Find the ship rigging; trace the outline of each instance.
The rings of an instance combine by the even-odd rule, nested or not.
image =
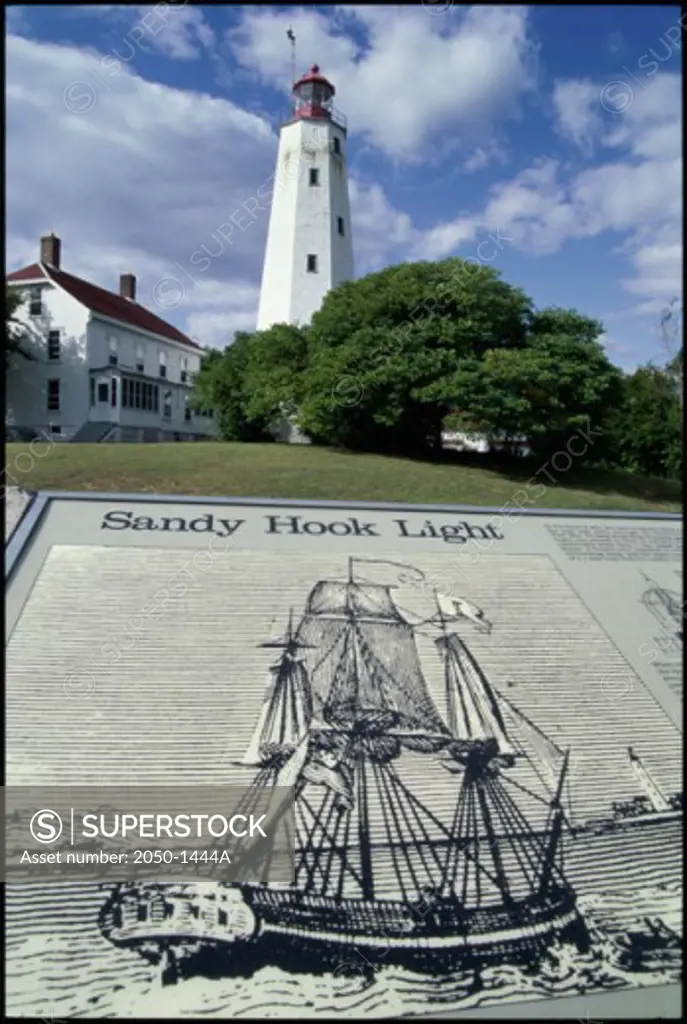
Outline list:
[[[562,866],[563,792],[570,759],[499,695],[456,627],[462,620],[489,634],[493,626],[472,603],[433,592],[433,614],[413,624],[401,611],[390,586],[363,579],[355,567],[363,560],[349,559],[348,579],[318,581],[309,594],[303,616],[295,629],[292,614],[284,636],[261,646],[281,651],[269,670],[269,688],[241,764],[257,770],[245,804],[270,789],[285,808],[290,795],[295,802],[295,867],[291,886],[269,884],[274,845],[262,843],[259,872],[253,855],[247,868],[254,876],[217,884],[239,901],[249,922],[240,933],[220,926],[216,914],[190,914],[189,907],[200,898],[192,885],[160,888],[158,916],[169,923],[163,942],[146,922],[153,912],[141,911],[143,886],[122,886],[104,906],[100,926],[113,943],[135,947],[152,959],[167,956],[167,980],[212,953],[232,962],[231,948],[243,943],[241,957],[233,957],[234,969],[244,969],[261,947],[267,962],[311,962],[323,969],[340,960],[342,947],[364,949],[422,969],[436,970],[437,962],[479,964],[505,958],[528,961],[555,940],[568,936],[584,946],[588,937]],[[443,666],[445,712],[440,714],[425,677],[417,646],[420,635],[432,637]],[[544,797],[514,778],[518,766],[529,761],[547,785]],[[523,798],[546,809],[545,820],[534,828],[519,805]],[[432,783],[432,771],[450,774],[450,813],[446,813],[446,784]],[[428,781],[418,792],[419,765]],[[174,939],[175,918],[186,923]]]

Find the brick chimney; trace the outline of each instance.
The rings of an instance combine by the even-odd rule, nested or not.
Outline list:
[[[120,283],[119,292],[120,296],[135,302],[136,296],[136,277],[131,274],[124,274],[120,276]]]
[[[40,262],[49,264],[58,269],[60,268],[61,240],[52,233],[49,235],[43,236],[40,241]]]

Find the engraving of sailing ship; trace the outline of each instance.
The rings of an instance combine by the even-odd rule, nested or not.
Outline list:
[[[242,761],[256,772],[246,799],[271,787],[295,797],[296,862],[292,884],[278,887],[267,880],[121,884],[100,910],[100,932],[114,945],[135,950],[160,968],[163,985],[191,975],[249,975],[266,964],[317,974],[340,971],[355,953],[371,966],[394,963],[420,972],[441,973],[458,967],[475,970],[506,962],[534,968],[553,943],[569,943],[585,953],[591,939],[563,865],[563,831],[568,827],[563,796],[570,758],[495,690],[462,635],[465,626],[490,634],[493,626],[475,605],[434,592],[431,615],[413,623],[395,602],[391,586],[370,582],[357,569],[363,559],[349,559],[348,578],[320,580],[311,590],[298,626],[290,619],[284,636],[261,646],[279,650],[256,728]],[[430,770],[448,773],[453,796],[451,814],[440,816],[404,778],[404,762],[421,758]],[[443,669],[445,706],[441,714],[427,683],[417,642],[431,638]],[[544,795],[537,796],[517,779],[527,762],[544,783]],[[523,793],[541,804],[540,822],[533,826],[519,805]]]

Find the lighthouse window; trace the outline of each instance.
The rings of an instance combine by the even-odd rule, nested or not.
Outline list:
[[[307,272],[312,273],[317,273],[317,255],[313,254],[307,254]]]
[[[311,168],[309,171],[309,182],[310,186],[319,186],[319,169],[315,168]]]
[[[344,219],[341,217],[337,217],[337,221],[338,233],[340,236],[344,236],[345,232],[344,223]]]
[[[333,139],[333,147],[334,153],[338,155],[341,151],[340,144],[340,139],[336,135]]]

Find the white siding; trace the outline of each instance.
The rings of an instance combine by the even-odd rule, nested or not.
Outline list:
[[[190,421],[185,420],[185,400],[192,389],[187,385],[200,368],[201,354],[181,345],[94,314],[61,288],[47,282],[42,285],[16,285],[23,291],[29,292],[39,287],[44,297],[44,317],[30,316],[28,300],[16,316],[26,325],[28,338],[25,347],[35,358],[29,361],[17,356],[12,359],[7,374],[7,425],[38,432],[54,425],[62,427],[62,437],[68,439],[87,422],[107,422],[124,426],[157,428],[171,433],[212,435],[213,419],[194,415]],[[129,372],[133,378],[142,379],[136,368],[139,352],[143,354],[144,375],[159,388],[158,412],[122,407],[122,374]],[[60,411],[49,412],[46,406],[49,379],[60,379]],[[48,332],[56,329],[61,332],[61,357],[59,361],[48,360]],[[163,418],[164,393],[171,391],[171,419]],[[108,384],[108,402],[99,402],[97,386],[102,382]],[[112,406],[110,389],[112,377],[117,378],[117,404]],[[167,368],[166,380],[158,376],[162,352]],[[91,405],[90,376],[95,379],[95,404]],[[109,356],[116,349],[117,366],[110,365]],[[187,368],[187,384],[181,383],[181,370]]]
[[[354,276],[345,143],[345,133],[330,121],[299,120],[281,128],[257,321],[259,331],[279,322],[308,324],[328,291]],[[307,272],[308,253],[317,256],[317,273]],[[310,168],[318,170],[319,184],[310,185]],[[338,233],[338,217],[343,218],[344,236]],[[334,151],[334,138],[339,140],[339,153]]]
[[[97,379],[115,375],[119,377],[117,410],[108,415],[104,406],[97,403],[91,413],[91,420],[111,419],[123,426],[138,427],[153,427],[172,432],[212,434],[213,426],[211,419],[194,415],[190,421],[185,420],[185,400],[192,390],[180,380],[185,359],[187,367],[187,383],[200,369],[201,354],[179,344],[93,314],[89,328],[89,362],[91,367],[102,370]],[[158,411],[122,407],[122,391],[121,376],[126,375],[136,379],[141,379],[136,370],[140,352],[143,357],[143,375],[159,389]],[[116,337],[118,362],[116,367],[109,367],[110,341]],[[171,392],[171,419],[163,416],[166,392]],[[166,377],[160,377],[160,367],[163,363],[166,367]]]
[[[88,419],[89,395],[86,336],[89,313],[77,300],[53,285],[46,283],[42,285],[16,285],[17,289],[29,293],[41,290],[44,316],[30,316],[28,300],[15,315],[26,327],[26,340],[23,347],[35,357],[30,361],[18,356],[12,358],[6,375],[7,423],[14,426],[36,430],[48,430],[51,424],[62,427],[62,437],[68,438]],[[47,382],[51,379],[60,379],[60,411],[47,411]],[[48,333],[52,330],[60,330],[61,344],[59,361],[48,360]]]
[[[93,314],[89,332],[89,361],[91,366],[99,368],[108,365],[110,349],[109,342],[110,337],[117,338],[118,366],[134,373],[136,367],[138,350],[143,350],[144,372],[147,376],[158,377],[161,351],[165,354],[168,381],[179,383],[181,379],[182,359],[188,360],[188,369],[191,374],[197,373],[200,366],[200,354],[175,342],[166,340]]]

